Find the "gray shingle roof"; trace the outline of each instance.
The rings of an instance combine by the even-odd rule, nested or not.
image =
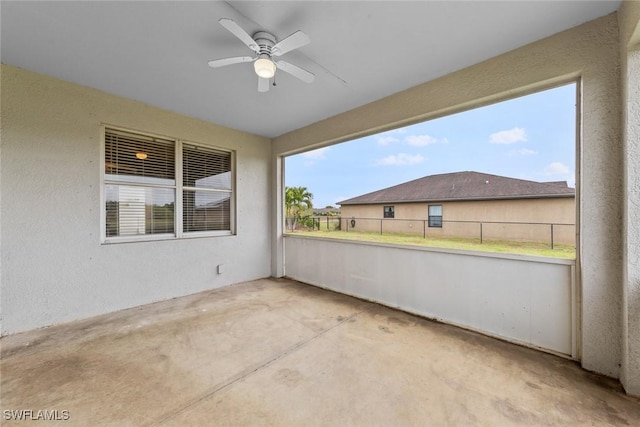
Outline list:
[[[575,189],[568,187],[566,181],[542,183],[470,171],[465,171],[428,176],[349,199],[338,203],[342,205],[393,203],[476,200],[515,199],[532,198],[575,197]]]

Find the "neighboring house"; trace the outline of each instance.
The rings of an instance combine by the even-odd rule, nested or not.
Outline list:
[[[575,189],[568,187],[566,182],[536,182],[476,172],[467,171],[428,176],[356,197],[340,202],[342,215],[346,222],[342,225],[361,231],[377,231],[415,233],[436,236],[479,238],[481,227],[484,239],[501,239],[550,242],[553,224],[554,243],[575,244]]]

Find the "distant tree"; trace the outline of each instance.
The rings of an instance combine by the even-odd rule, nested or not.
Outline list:
[[[285,206],[287,222],[289,223],[292,231],[294,230],[302,213],[313,208],[312,202],[313,196],[306,187],[285,187]]]
[[[335,209],[334,206],[330,205],[328,205],[324,208],[327,209]]]

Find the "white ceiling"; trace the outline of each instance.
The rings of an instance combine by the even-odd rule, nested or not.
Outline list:
[[[617,10],[621,1],[420,1],[402,2],[394,1],[202,2],[17,2],[1,1],[1,62],[144,102],[179,113],[268,137],[274,137],[433,79]],[[257,93],[257,79],[250,62],[214,69],[207,66],[209,60],[235,56],[252,56],[252,52],[217,22],[222,17],[233,19],[251,35],[258,30],[270,31],[280,40],[299,29],[310,35],[311,44],[280,58],[314,72],[316,81],[307,85],[284,72],[276,75],[277,86],[266,93]]]

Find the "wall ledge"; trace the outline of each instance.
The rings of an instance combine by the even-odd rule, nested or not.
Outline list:
[[[291,238],[295,239],[310,240],[316,240],[356,245],[383,247],[408,250],[442,253],[456,255],[504,259],[532,262],[576,266],[576,260],[525,255],[504,253],[477,251],[443,248],[427,247],[412,245],[394,244],[356,240],[299,235],[285,233],[283,236],[287,239]]]

